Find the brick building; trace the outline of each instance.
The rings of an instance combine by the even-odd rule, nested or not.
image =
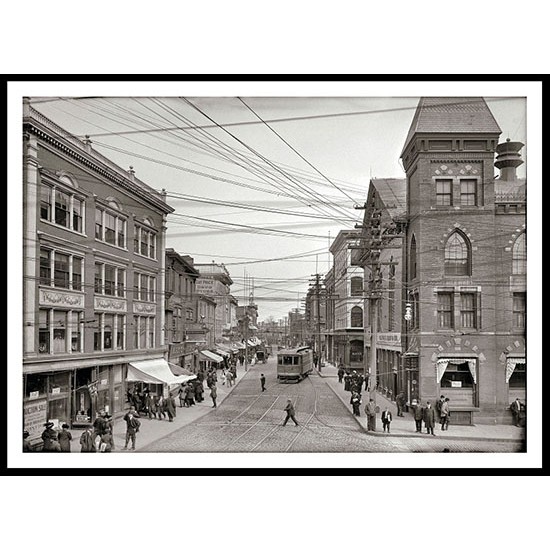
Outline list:
[[[118,415],[126,408],[127,372],[129,363],[137,364],[141,361],[164,361],[164,257],[166,216],[174,210],[165,203],[165,196],[139,180],[132,169],[125,171],[93,149],[90,141],[77,139],[37,111],[25,99],[23,117],[23,195],[25,203],[23,223],[23,339],[24,423],[33,440],[39,436],[46,418],[75,425],[89,424],[101,408]]]
[[[403,300],[412,303],[413,316],[410,322],[403,321],[402,340],[406,378],[403,382],[409,399],[434,400],[442,394],[450,398],[453,423],[506,422],[511,420],[509,404],[518,395],[523,401],[526,396],[525,326],[526,312],[526,182],[517,178],[516,169],[522,162],[519,152],[523,144],[509,141],[499,144],[500,128],[483,98],[421,98],[415,114],[401,156],[407,176],[407,219],[403,275]],[[495,165],[502,171],[495,177]]]

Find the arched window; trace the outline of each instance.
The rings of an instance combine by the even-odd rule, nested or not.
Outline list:
[[[363,281],[362,277],[352,277],[351,280],[351,296],[360,296],[362,295],[363,287]]]
[[[527,258],[526,247],[526,235],[524,231],[516,240],[513,246],[512,255],[513,260],[512,269],[512,274],[526,274],[526,262]]]
[[[352,308],[351,313],[351,327],[354,328],[363,327],[363,310],[360,306],[356,306]]]
[[[411,240],[410,249],[410,279],[412,280],[417,277],[417,260],[416,245],[416,241],[414,233]]]
[[[470,248],[466,238],[459,231],[455,231],[448,239],[445,249],[445,274],[453,276],[456,275],[470,275],[471,273]]]

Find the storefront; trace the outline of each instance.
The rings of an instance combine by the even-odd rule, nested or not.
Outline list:
[[[48,420],[53,422],[55,426],[60,428],[63,423],[67,423],[72,427],[84,426],[92,424],[98,412],[102,410],[113,415],[123,412],[126,407],[125,390],[126,365],[122,364],[112,365],[92,366],[55,372],[26,374],[24,378],[24,419],[25,429],[36,430],[38,410],[41,416],[45,416],[40,427]]]
[[[451,400],[452,407],[477,407],[476,385],[477,381],[477,358],[439,358],[436,363],[437,381],[440,387],[440,394],[443,394]]]
[[[525,357],[508,357],[506,360],[506,381],[508,388],[508,402],[511,403],[516,399],[525,404],[526,402],[526,361]]]
[[[200,369],[204,371],[210,368],[217,368],[222,366],[224,362],[222,357],[213,352],[206,350],[201,350],[199,354],[199,361]]]

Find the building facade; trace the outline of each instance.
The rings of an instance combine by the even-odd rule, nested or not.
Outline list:
[[[90,141],[76,138],[32,108],[26,99],[23,114],[23,183],[24,211],[23,276],[23,335],[24,423],[33,440],[38,437],[46,419],[77,425],[92,423],[97,411],[104,409],[112,414],[122,413],[126,406],[126,373],[129,362],[162,358],[166,349],[164,339],[164,257],[166,216],[174,210],[166,204],[164,196],[136,178],[133,170],[123,170],[93,149]]]
[[[483,98],[421,98],[415,114],[401,156],[407,176],[407,217],[405,261],[402,280],[412,312],[411,320],[402,322],[402,348],[406,359],[406,387],[411,398],[433,401],[442,394],[450,398],[453,423],[511,422],[509,404],[517,396],[525,399],[526,240],[525,181],[517,179],[516,168],[523,163],[519,152],[523,144],[509,141],[499,144],[500,128]],[[495,165],[502,171],[495,177]]]
[[[361,230],[345,230],[339,232],[330,247],[330,251],[333,256],[333,262],[331,287],[334,294],[328,297],[327,302],[332,302],[332,328],[330,332],[332,348],[328,353],[336,364],[343,364],[345,368],[364,372],[364,299],[363,295],[364,277],[364,268],[356,260],[356,249],[360,244]]]

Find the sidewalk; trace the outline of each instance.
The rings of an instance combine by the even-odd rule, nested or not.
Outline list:
[[[446,431],[442,432],[440,424],[436,424],[434,432],[439,439],[459,440],[472,439],[483,441],[508,442],[520,442],[525,440],[525,428],[500,424],[496,425],[480,424],[471,426],[453,425],[451,415],[451,423]],[[351,393],[344,390],[344,384],[338,382],[337,367],[329,363],[325,363],[318,374],[340,399],[363,429],[366,432],[366,416],[364,411],[369,395],[362,391],[361,417],[354,416],[350,402]],[[429,438],[434,437],[425,433],[416,433],[415,421],[411,413],[404,412],[404,417],[397,417],[397,407],[395,403],[379,393],[376,396],[376,403],[382,411],[387,405],[392,414],[391,435],[402,437]],[[383,431],[380,414],[377,414],[376,432],[368,432],[371,436],[388,436]]]
[[[139,451],[155,441],[164,437],[199,418],[205,415],[212,410],[212,401],[210,397],[210,391],[205,384],[204,401],[188,408],[179,406],[179,400],[176,396],[176,416],[171,423],[166,416],[164,420],[150,419],[146,416],[140,416],[141,426],[136,437],[136,451]],[[126,423],[122,416],[114,421],[113,433],[114,445],[114,452],[132,452],[123,450],[125,442]],[[217,392],[217,403],[218,407],[247,374],[244,366],[237,365],[237,378],[232,387],[222,385],[218,375]],[[73,437],[71,444],[71,452],[80,452],[80,437],[83,429],[72,429],[71,433]],[[247,372],[251,371],[251,366]]]

